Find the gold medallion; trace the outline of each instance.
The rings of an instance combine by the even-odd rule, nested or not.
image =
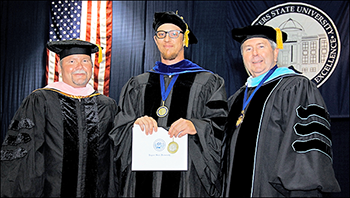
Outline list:
[[[165,117],[168,113],[168,108],[164,105],[164,101],[163,100],[163,105],[158,108],[156,112],[157,116],[160,117]]]
[[[165,117],[168,113],[168,108],[166,106],[162,106],[158,108],[156,114],[157,112],[157,116],[160,117]]]
[[[170,144],[169,142],[167,149],[169,153],[173,154],[177,152],[179,147],[179,145],[174,141],[174,137],[173,140]]]
[[[241,111],[241,114],[238,119],[236,123],[236,127],[240,126],[243,121],[243,120],[245,116],[244,111]]]

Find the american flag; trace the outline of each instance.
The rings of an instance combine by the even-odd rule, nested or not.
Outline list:
[[[111,56],[112,32],[112,1],[51,1],[50,17],[51,15],[50,21],[49,40],[51,41],[77,39],[88,41],[99,45],[103,48],[102,53],[102,62],[98,64],[98,53],[91,57],[94,63],[92,78],[89,83],[99,92],[109,97],[110,68]],[[47,59],[46,76],[47,84],[54,82],[60,81],[61,79],[58,72],[59,62],[59,57],[53,52],[47,49]]]

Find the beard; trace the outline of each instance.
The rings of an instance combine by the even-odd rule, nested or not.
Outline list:
[[[181,48],[179,49],[174,49],[161,51],[161,57],[165,60],[166,60],[170,61],[175,59],[181,54],[184,49],[185,48]]]
[[[177,53],[167,54],[166,53],[162,53],[161,55],[164,60],[173,60],[179,55]]]

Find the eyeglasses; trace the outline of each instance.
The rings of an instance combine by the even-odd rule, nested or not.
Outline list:
[[[173,30],[167,31],[159,30],[161,31],[156,31],[155,33],[156,37],[160,39],[164,39],[166,36],[168,34],[170,38],[174,38],[174,39],[179,37],[180,33],[185,33],[179,30]]]

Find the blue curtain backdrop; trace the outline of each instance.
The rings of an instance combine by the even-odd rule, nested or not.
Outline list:
[[[198,44],[189,46],[185,51],[185,57],[205,68],[217,73],[225,79],[226,88],[228,96],[232,95],[245,81],[248,76],[243,66],[238,44],[231,38],[231,28],[250,25],[261,13],[274,6],[288,2],[289,1],[113,1],[113,33],[110,92],[110,96],[118,102],[121,89],[129,78],[149,70],[160,57],[159,53],[154,43],[152,24],[154,12],[165,11],[177,11],[183,17],[199,40]],[[48,40],[50,1],[0,1],[1,49],[1,79],[0,94],[1,92],[0,110],[1,144],[11,120],[24,98],[36,89],[45,86],[45,68],[46,54],[45,45]],[[332,129],[335,173],[342,189],[342,193],[334,193],[331,197],[349,197],[349,43],[349,3],[345,1],[303,1],[306,3],[316,7],[324,12],[331,18],[338,30],[341,43],[341,53],[336,69],[324,84],[319,88],[325,100],[332,119]]]

